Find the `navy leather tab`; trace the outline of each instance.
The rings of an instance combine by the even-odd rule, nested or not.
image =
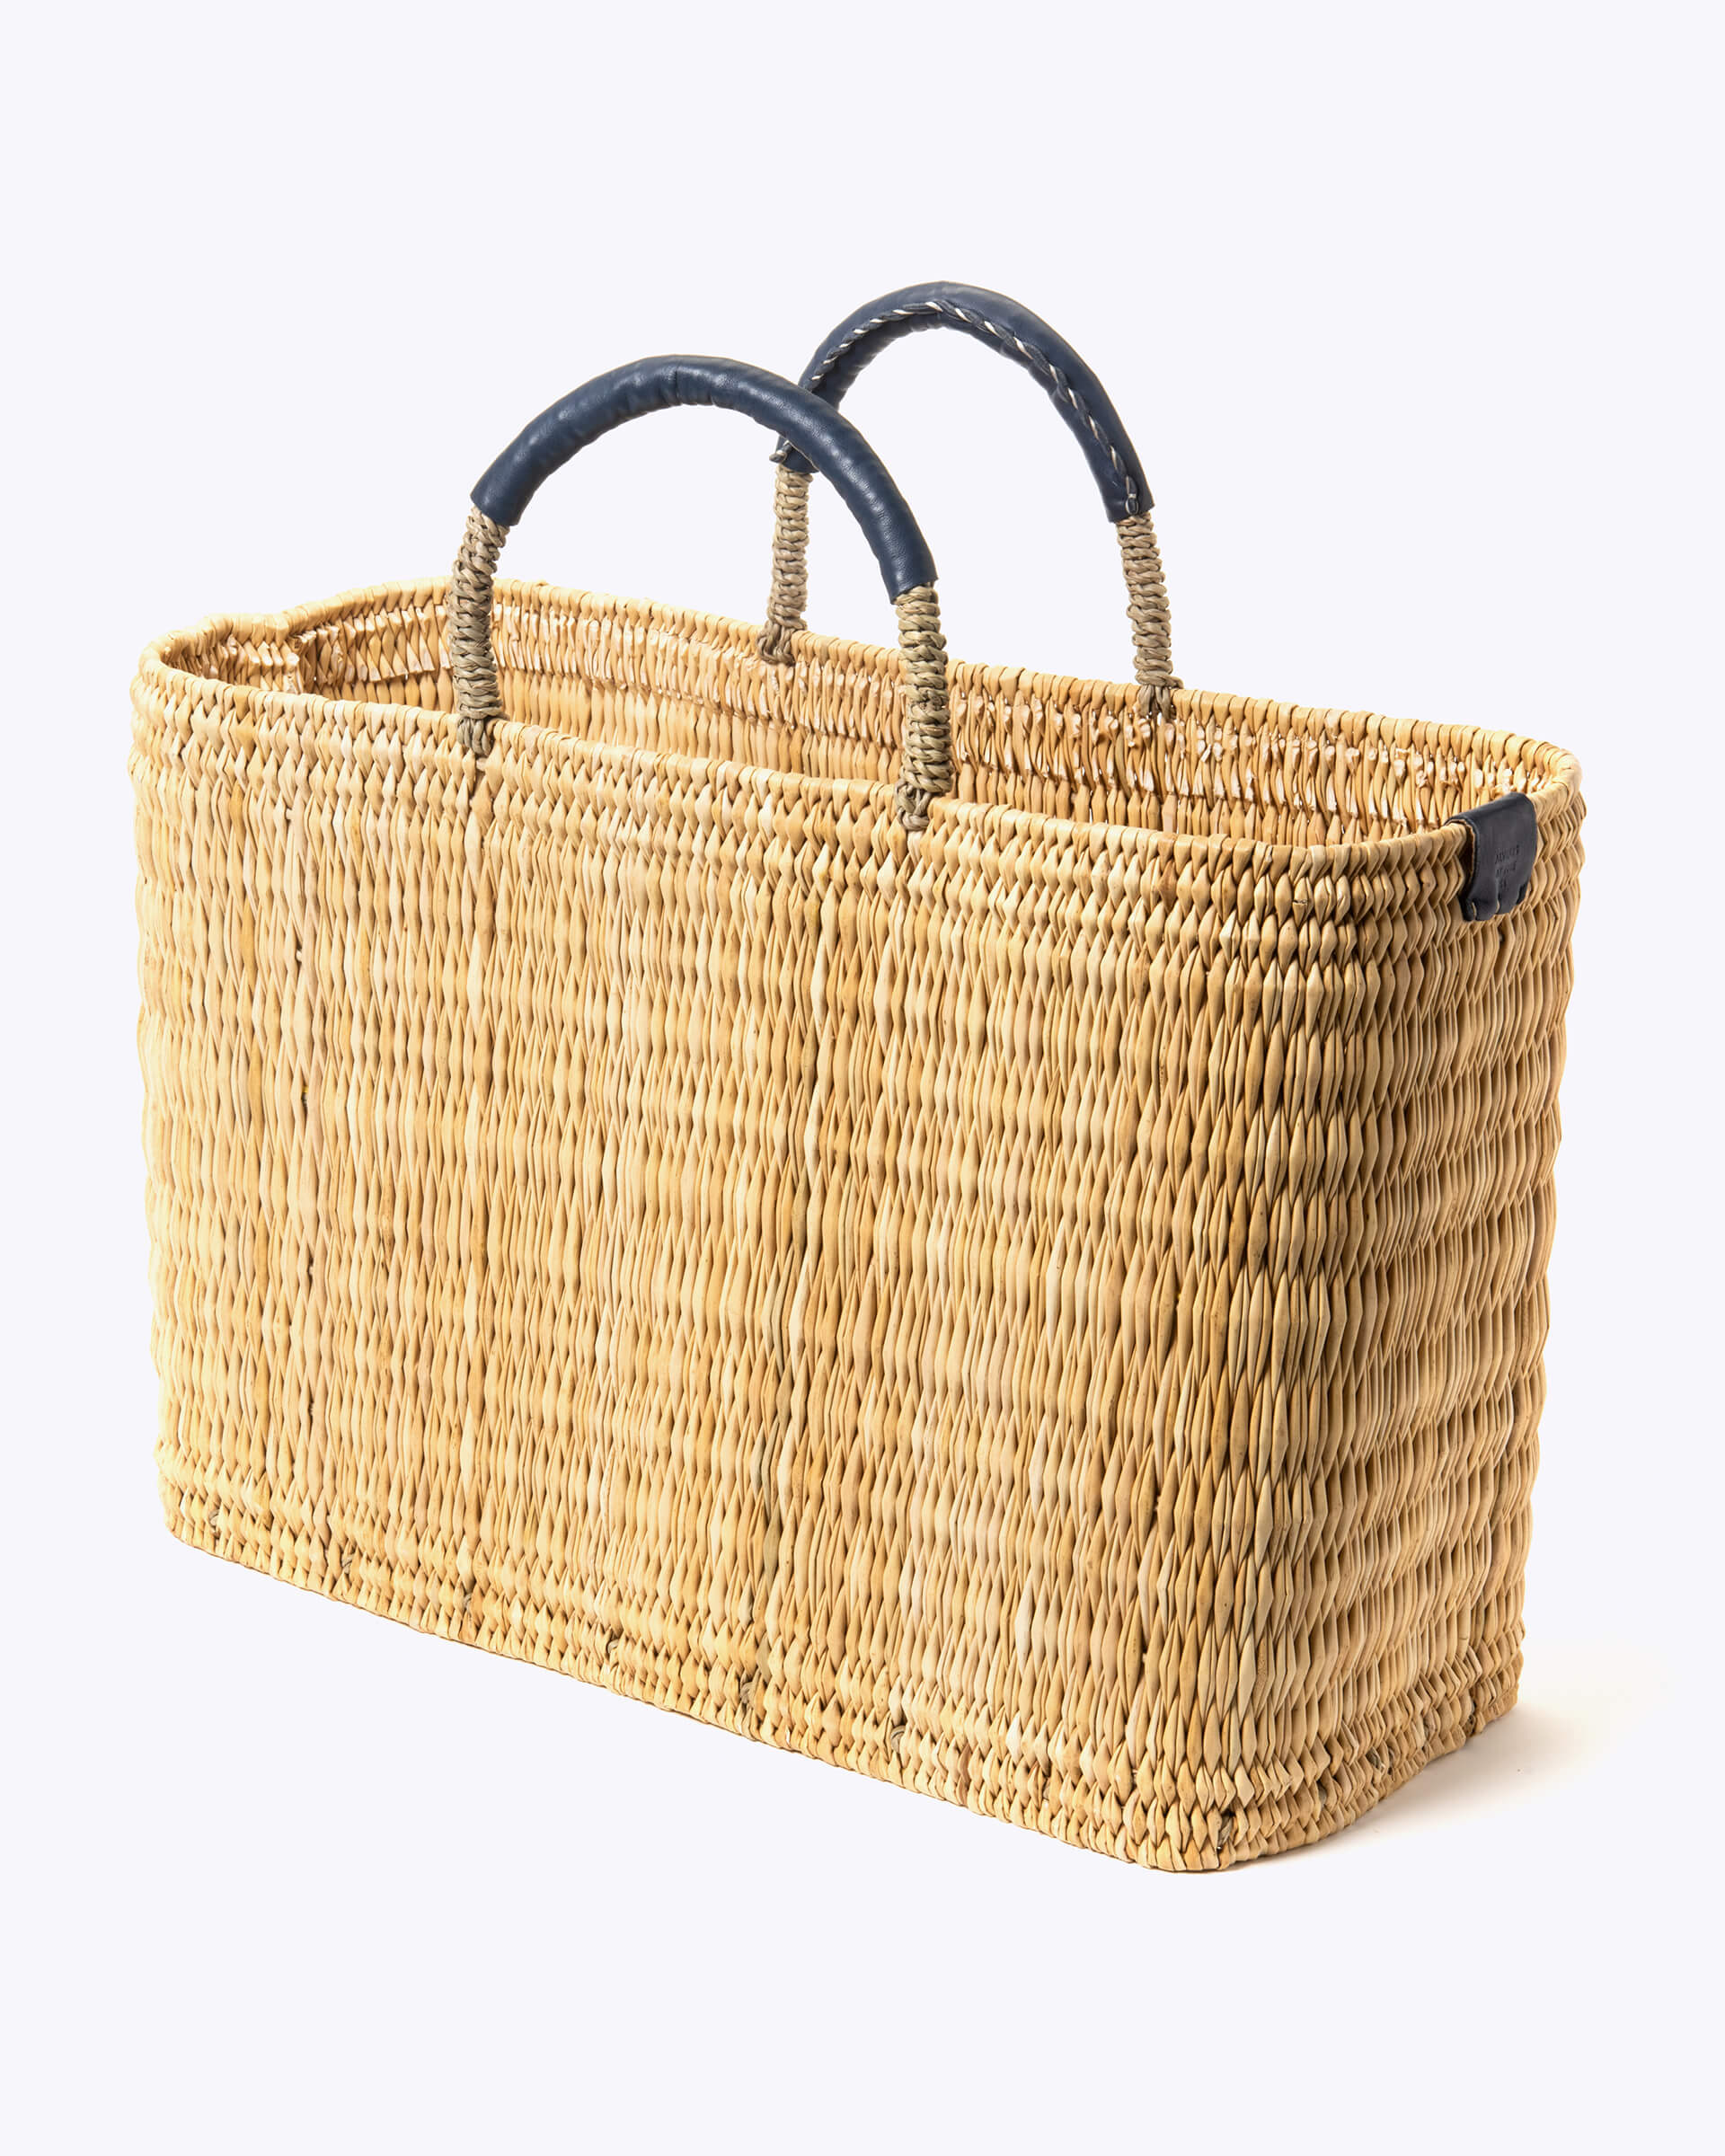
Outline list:
[[[908,507],[886,469],[860,433],[827,402],[766,370],[721,358],[671,354],[641,360],[597,377],[534,420],[483,474],[470,498],[484,514],[506,527],[515,525],[542,482],[592,441],[631,419],[677,405],[708,405],[741,412],[779,433],[837,489],[870,540],[890,597],[936,580],[935,562]]]
[[[1464,918],[1478,922],[1510,912],[1526,896],[1537,852],[1538,835],[1534,803],[1523,793],[1513,792],[1446,820],[1467,828],[1472,843],[1467,880],[1460,898]]]
[[[1083,449],[1112,523],[1154,506],[1141,464],[1115,409],[1096,376],[1069,344],[1035,314],[1003,294],[942,280],[907,287],[870,303],[833,331],[801,376],[801,386],[836,407],[868,362],[900,338],[918,331],[946,326],[975,337],[1025,368],[1042,384]],[[810,464],[787,430],[775,456],[792,470],[807,471]]]

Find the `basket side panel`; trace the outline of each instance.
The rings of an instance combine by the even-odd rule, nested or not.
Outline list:
[[[427,1623],[456,1621],[477,1508],[471,1462],[482,1376],[470,1288],[476,1241],[467,995],[473,897],[465,862],[466,781],[457,764],[427,755],[414,740],[256,727],[245,691],[208,683],[178,702],[146,679],[136,692],[135,752],[147,1183],[162,1410],[157,1465],[176,1531],[310,1586],[361,1590]]]

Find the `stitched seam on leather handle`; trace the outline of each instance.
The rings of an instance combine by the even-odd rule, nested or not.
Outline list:
[[[1122,482],[1130,515],[1139,512],[1137,484],[1116,447],[1078,392],[1048,356],[1016,335],[995,325],[985,316],[941,301],[932,300],[889,311],[865,323],[820,359],[808,378],[807,386],[818,393],[820,385],[853,349],[891,323],[927,315],[948,315],[979,330],[1000,349],[1010,347],[1023,354],[1046,376],[1055,393],[1070,405],[1107,455]]]

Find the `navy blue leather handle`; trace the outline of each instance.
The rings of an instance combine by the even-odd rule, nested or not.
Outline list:
[[[942,280],[917,285],[884,296],[855,312],[828,335],[801,377],[801,386],[836,408],[869,361],[900,338],[919,331],[944,326],[970,335],[1017,363],[1042,384],[1084,451],[1111,522],[1119,523],[1154,506],[1143,468],[1118,414],[1099,380],[1073,348],[1040,318],[1004,294]],[[818,467],[787,427],[775,456],[790,469],[801,472]]]
[[[675,406],[706,405],[741,412],[771,429],[835,486],[868,535],[890,598],[936,581],[935,563],[913,515],[885,467],[860,433],[829,402],[764,369],[711,357],[668,355],[647,358],[597,377],[534,420],[482,476],[470,499],[484,515],[506,528],[516,524],[541,483],[591,442],[631,419]]]

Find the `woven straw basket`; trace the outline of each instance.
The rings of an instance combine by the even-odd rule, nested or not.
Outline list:
[[[1148,1865],[1212,1869],[1332,1832],[1513,1703],[1540,1401],[1558,1103],[1583,810],[1571,758],[1522,738],[1186,692],[1168,670],[1166,608],[1141,472],[1101,387],[1048,327],[996,296],[930,286],[866,308],[824,346],[802,388],[721,361],[657,360],[604,377],[536,421],[482,481],[454,579],[365,591],[282,615],[218,618],[149,647],[133,692],[146,1147],[164,1505],[182,1540],[343,1600]],[[1043,380],[1086,452],[1121,535],[1139,669],[1129,687],[944,662],[927,549],[880,463],[835,407],[862,359],[904,329],[946,323],[997,346]],[[677,401],[730,405],[783,433],[773,600],[765,632],[659,605],[491,580],[500,545],[539,479],[608,425]],[[820,639],[801,626],[809,465],[863,519],[899,614],[899,651]]]

